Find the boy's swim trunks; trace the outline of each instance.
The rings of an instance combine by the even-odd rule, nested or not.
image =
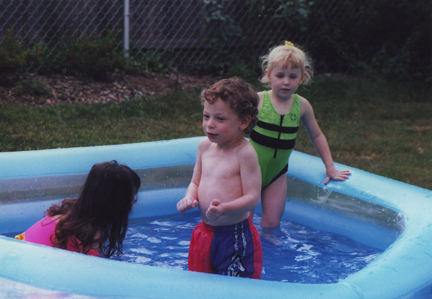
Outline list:
[[[280,115],[273,106],[268,91],[263,91],[263,104],[258,116],[258,122],[254,129],[250,135],[250,141],[257,153],[262,175],[262,187],[265,188],[282,175],[288,171],[288,160],[294,148],[300,121],[301,109],[301,103],[300,96],[295,93],[293,103],[290,112],[284,115]]]
[[[250,217],[249,218],[237,224],[226,226],[213,226],[200,222],[195,228],[192,235],[189,252],[188,263],[188,269],[192,271],[218,274],[222,275],[244,277],[259,279],[261,278],[262,264],[262,249],[259,234]]]

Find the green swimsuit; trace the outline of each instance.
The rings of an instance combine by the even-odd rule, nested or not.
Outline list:
[[[257,153],[262,176],[262,187],[264,188],[288,171],[288,161],[291,153],[294,147],[299,125],[301,110],[301,103],[300,96],[295,93],[293,103],[290,112],[284,115],[279,114],[272,105],[268,91],[263,91],[263,104],[258,116],[258,123],[250,135],[250,141]]]

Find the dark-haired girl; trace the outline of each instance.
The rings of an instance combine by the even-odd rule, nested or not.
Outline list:
[[[127,166],[119,164],[115,161],[94,164],[87,178],[81,193],[77,199],[65,199],[61,203],[52,205],[45,213],[45,217],[16,238],[30,242],[95,256],[109,257],[122,251],[122,244],[126,233],[128,222],[128,217],[133,205],[136,201],[141,182],[137,174]]]

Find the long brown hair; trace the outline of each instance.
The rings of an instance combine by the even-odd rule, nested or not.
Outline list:
[[[122,251],[122,244],[126,233],[128,222],[128,217],[134,203],[141,183],[138,175],[127,166],[119,164],[115,161],[94,164],[83,187],[82,191],[77,199],[64,199],[60,205],[53,205],[45,213],[50,216],[62,215],[55,228],[55,238],[51,239],[53,246],[66,249],[69,240],[81,253],[87,253],[96,242],[102,256],[109,257]]]

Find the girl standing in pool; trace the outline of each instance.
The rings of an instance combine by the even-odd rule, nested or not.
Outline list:
[[[21,234],[15,238],[30,242],[95,256],[109,257],[116,253],[121,253],[123,241],[126,233],[128,222],[128,216],[136,199],[137,193],[141,184],[139,176],[127,166],[118,164],[116,161],[94,164],[87,178],[81,193],[77,199],[65,199],[58,205],[54,203],[45,213],[45,217]]]
[[[271,50],[269,54],[262,58],[265,73],[260,81],[272,88],[268,91],[259,92],[258,117],[258,123],[250,135],[250,141],[257,152],[262,175],[262,191],[261,195],[262,209],[261,227],[266,228],[278,227],[285,208],[287,189],[287,174],[289,157],[294,147],[300,119],[307,130],[312,142],[323,161],[326,168],[326,177],[324,184],[328,183],[331,179],[344,181],[350,174],[349,170],[340,171],[335,168],[331,153],[326,139],[315,118],[311,104],[304,98],[295,93],[300,85],[309,83],[313,74],[310,58],[299,48],[295,46],[290,42],[286,42],[285,45],[278,46]]]

